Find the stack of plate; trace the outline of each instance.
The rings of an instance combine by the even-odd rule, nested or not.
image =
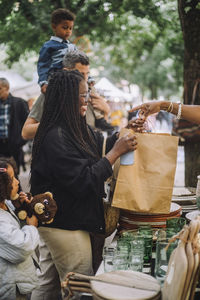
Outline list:
[[[129,230],[137,228],[142,225],[149,225],[153,227],[154,228],[161,228],[166,227],[166,219],[178,217],[180,217],[182,213],[182,210],[180,205],[175,203],[171,203],[170,213],[164,214],[149,214],[139,213],[123,210],[121,210],[119,222],[120,228],[120,230]]]
[[[175,203],[179,204],[181,206],[183,214],[185,215],[187,213],[192,211],[197,210],[196,199],[196,194],[191,192],[186,188],[178,188],[178,187],[174,189],[172,198],[172,202]]]
[[[194,211],[187,213],[185,216],[188,221],[194,220],[197,216],[200,216],[200,210],[194,210]]]

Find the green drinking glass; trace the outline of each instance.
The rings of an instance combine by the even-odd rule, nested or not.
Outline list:
[[[166,226],[168,229],[171,228],[175,230],[176,232],[177,233],[182,230],[182,229],[186,223],[186,219],[182,217],[178,217],[180,218],[171,218],[166,220]]]

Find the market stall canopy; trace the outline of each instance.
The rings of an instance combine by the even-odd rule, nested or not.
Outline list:
[[[12,96],[20,97],[26,100],[27,100],[30,98],[35,98],[39,96],[40,94],[40,88],[36,80],[31,81],[27,81],[20,75],[10,70],[8,71],[0,71],[0,78],[5,78],[9,81],[10,87],[10,92],[14,95]]]
[[[130,93],[126,93],[119,89],[120,88],[115,87],[115,85],[110,82],[107,78],[103,77],[95,84],[95,87],[99,93],[103,95],[106,98],[117,102],[122,101],[132,101],[133,99],[133,97]]]

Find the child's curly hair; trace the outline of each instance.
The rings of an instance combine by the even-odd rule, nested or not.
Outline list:
[[[0,159],[0,161],[5,161],[8,165],[12,166],[12,167],[14,171],[15,176],[17,176],[18,172],[17,164],[16,163],[13,157],[5,157],[1,156]]]
[[[52,12],[51,19],[52,24],[58,25],[60,23],[64,20],[73,21],[75,20],[75,16],[72,12],[67,9],[61,8],[59,8],[57,9]]]
[[[4,202],[5,200],[10,198],[11,193],[12,189],[12,184],[11,179],[7,172],[7,169],[9,165],[6,161],[2,160],[0,160],[0,202]]]

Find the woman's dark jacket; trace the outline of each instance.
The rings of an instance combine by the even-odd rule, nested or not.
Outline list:
[[[105,196],[104,189],[104,182],[112,175],[112,168],[110,163],[105,157],[97,160],[87,153],[82,151],[67,135],[61,127],[57,127],[50,130],[45,137],[42,143],[37,161],[33,164],[31,174],[31,192],[34,195],[48,191],[52,192],[54,198],[57,203],[58,209],[55,217],[53,223],[46,226],[57,228],[71,230],[84,230],[93,232],[104,233],[105,229],[103,204],[101,198]],[[103,135],[99,132],[95,132],[90,129],[95,139],[99,154],[102,155]],[[107,139],[106,152],[110,151],[116,140],[116,134]]]

